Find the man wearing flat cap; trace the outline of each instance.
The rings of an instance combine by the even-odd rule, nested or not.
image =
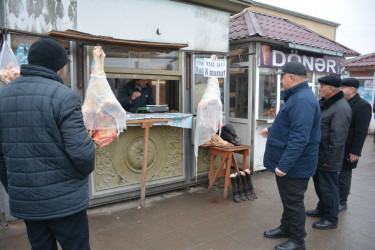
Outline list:
[[[344,95],[352,110],[352,117],[349,129],[348,136],[346,140],[344,158],[342,168],[339,177],[339,192],[340,196],[339,211],[346,210],[347,208],[347,199],[350,193],[352,174],[352,169],[356,168],[359,160],[364,142],[367,136],[369,124],[371,120],[371,106],[368,102],[361,98],[357,92],[360,84],[358,80],[354,78],[347,78],[343,80],[341,90],[343,91]]]
[[[276,246],[276,249],[305,249],[305,242],[306,232],[305,227],[306,217],[304,203],[304,195],[307,189],[310,177],[314,175],[317,165],[320,136],[320,108],[317,99],[309,87],[307,80],[307,72],[305,66],[298,62],[294,61],[286,64],[281,71],[275,73],[281,75],[281,83],[284,89],[282,93],[285,102],[278,113],[271,127],[262,130],[261,135],[267,139],[264,157],[264,165],[268,171],[275,173],[276,181],[279,193],[283,206],[283,211],[281,221],[281,225],[275,229],[268,230],[264,232],[264,237],[271,238],[289,238],[287,241]]]
[[[339,172],[341,171],[345,147],[345,143],[349,129],[351,118],[351,109],[344,97],[344,93],[340,89],[342,84],[342,80],[339,75],[329,75],[317,79],[320,84],[319,92],[321,97],[320,103],[321,111],[321,140],[319,146],[319,150],[318,167],[313,178],[315,190],[319,200],[316,209],[312,210],[306,211],[306,215],[316,217],[323,217],[318,221],[313,223],[313,228],[320,229],[330,229],[337,228],[338,221],[339,191]]]
[[[32,249],[57,249],[57,240],[62,249],[90,249],[89,242],[89,232],[87,214],[86,210],[89,202],[88,189],[88,175],[93,171],[95,162],[95,146],[86,131],[83,121],[80,98],[73,90],[63,84],[62,80],[66,74],[68,55],[64,47],[54,40],[45,38],[37,41],[31,45],[28,56],[28,64],[21,65],[20,76],[0,89],[0,179],[9,196],[10,211],[13,216],[24,220]]]

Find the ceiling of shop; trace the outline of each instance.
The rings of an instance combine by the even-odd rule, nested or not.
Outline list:
[[[359,53],[347,47],[325,37],[317,33],[287,19],[246,9],[242,12],[231,17],[230,24],[230,39],[231,41],[249,38],[254,38],[259,37],[267,39],[290,43],[316,48],[328,50],[342,53],[347,56],[357,56]]]

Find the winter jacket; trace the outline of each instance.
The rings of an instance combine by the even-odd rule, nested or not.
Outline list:
[[[341,91],[336,94],[327,100],[323,99],[320,100],[321,110],[321,139],[319,147],[319,155],[318,168],[323,171],[332,172],[339,172],[341,169],[344,155],[345,143],[348,134],[351,117],[351,109],[348,103],[344,98],[344,93]]]
[[[72,90],[63,84],[59,76],[51,70],[41,66],[25,64],[21,66],[21,76],[0,89],[0,170],[1,182],[8,191],[11,214],[18,218],[30,220],[44,220],[65,217],[82,211],[88,207],[89,200],[88,187],[88,175],[93,171],[95,162],[95,147],[84,126],[79,96]]]
[[[132,95],[135,91],[139,91],[134,87],[136,86],[136,82],[135,81],[131,81],[121,87],[118,94],[117,98],[120,103],[125,110],[132,113],[135,113],[138,107],[143,107],[147,105],[155,105],[155,103],[154,99],[152,95],[152,91],[151,86],[147,85],[147,87],[141,89],[141,96],[133,100],[130,100],[130,99]]]
[[[264,165],[269,171],[274,172],[276,167],[283,172],[289,177],[294,178],[308,178],[314,175],[316,170],[318,157],[318,149],[320,137],[320,110],[318,102],[312,91],[310,89],[307,82],[303,82],[283,92],[284,104],[280,109],[272,125],[268,130],[268,135],[264,157]]]
[[[359,156],[361,156],[362,147],[367,136],[369,124],[371,120],[371,105],[366,101],[360,97],[358,93],[348,100],[348,102],[352,111],[352,117],[349,129],[348,136],[345,143],[345,151],[344,155],[343,168],[348,169],[356,168],[358,161],[351,163],[349,159],[349,153]]]

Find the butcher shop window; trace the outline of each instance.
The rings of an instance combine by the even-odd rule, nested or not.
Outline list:
[[[192,65],[191,70],[192,68],[192,78],[193,96],[192,101],[193,99],[193,106],[194,114],[195,112],[196,114],[198,105],[202,97],[207,86],[208,77],[204,76],[203,68],[204,70],[202,61],[205,59],[209,59],[213,55],[204,54],[200,54],[198,55],[193,55]],[[220,98],[223,105],[223,113],[225,108],[224,101],[224,88],[226,80],[226,78],[218,78],[219,85],[220,91]],[[220,55],[216,55],[218,60],[219,59],[226,59],[226,56]]]
[[[105,65],[105,71],[108,72],[108,71],[112,72],[119,71],[119,69],[135,69],[146,70],[169,71],[180,71],[179,58],[179,51],[165,52],[140,52],[128,50],[123,50],[108,48],[102,48],[106,54]]]

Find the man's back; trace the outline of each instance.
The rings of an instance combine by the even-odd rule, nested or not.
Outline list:
[[[11,211],[14,216],[23,219],[47,219],[63,217],[85,209],[88,204],[88,194],[87,177],[94,167],[94,145],[84,129],[79,97],[70,89],[62,84],[54,72],[44,67],[33,65],[22,65],[21,76],[0,90],[0,171],[6,167]]]

